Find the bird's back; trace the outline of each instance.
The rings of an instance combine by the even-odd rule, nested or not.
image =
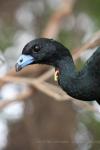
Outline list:
[[[90,58],[87,62],[88,72],[90,77],[93,82],[92,87],[94,92],[95,89],[95,93],[99,101],[100,99],[100,47],[97,48],[97,49]]]
[[[97,78],[100,83],[100,47],[97,48],[97,49],[90,58],[87,62],[88,69],[91,74],[92,75],[96,78]]]

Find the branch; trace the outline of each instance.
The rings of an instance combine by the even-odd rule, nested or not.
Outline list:
[[[23,83],[23,82],[29,84],[30,84],[35,87],[35,88],[39,90],[45,94],[49,96],[58,101],[62,101],[62,100],[66,101],[65,100],[69,101],[71,100],[74,104],[80,108],[90,111],[93,111],[98,112],[94,107],[86,102],[82,101],[79,101],[74,99],[66,94],[66,93],[56,86],[46,82],[41,82],[36,79],[32,79],[17,77],[10,77],[8,76],[4,78],[4,81],[8,82]],[[0,108],[0,109],[5,106],[12,102],[13,102],[15,101],[10,101],[8,104],[8,102],[3,105],[2,106],[2,102]]]
[[[85,51],[90,48],[93,48],[97,46],[100,46],[100,31],[96,31],[98,32],[94,33],[92,37],[85,43],[79,48],[75,49],[73,53],[73,57],[75,61],[76,60],[80,57],[80,54],[84,51]]]
[[[42,33],[43,38],[44,37],[53,38],[51,37],[56,38],[59,32],[60,25],[62,18],[66,17],[64,16],[69,16],[71,14],[76,1],[77,0],[62,0],[62,2],[60,6],[58,7],[49,20],[44,31]]]

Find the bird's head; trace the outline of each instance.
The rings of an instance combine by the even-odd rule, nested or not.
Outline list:
[[[17,62],[15,67],[16,69],[16,71],[20,71],[20,70],[28,65],[35,64],[46,64],[56,66],[57,60],[58,62],[62,55],[64,56],[67,55],[64,53],[68,51],[63,50],[66,48],[63,45],[58,42],[54,41],[56,40],[44,38],[38,38],[40,39],[36,39],[31,41],[26,45],[25,46],[22,51],[22,55],[19,58]]]

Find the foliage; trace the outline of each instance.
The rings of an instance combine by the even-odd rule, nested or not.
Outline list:
[[[14,28],[11,26],[5,25],[1,27],[0,30],[0,50],[3,51],[14,43],[13,42]]]

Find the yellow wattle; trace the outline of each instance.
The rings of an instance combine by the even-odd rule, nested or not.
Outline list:
[[[54,74],[54,81],[58,81],[58,77],[59,71],[57,69]]]

